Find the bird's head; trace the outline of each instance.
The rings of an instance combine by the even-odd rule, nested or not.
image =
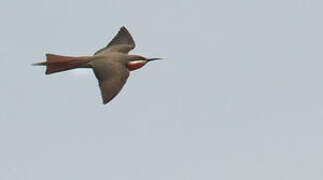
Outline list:
[[[138,69],[142,67],[149,62],[162,59],[163,58],[146,58],[142,56],[136,55],[128,55],[129,59],[128,57],[127,68],[131,71]]]

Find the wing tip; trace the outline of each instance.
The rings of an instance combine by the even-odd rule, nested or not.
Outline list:
[[[104,105],[105,105],[110,101],[103,100],[102,103]]]
[[[125,26],[122,26],[120,29],[120,31],[122,31],[127,34],[131,36],[129,31],[128,30]]]

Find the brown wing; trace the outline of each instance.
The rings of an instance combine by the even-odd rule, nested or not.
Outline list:
[[[103,104],[105,104],[112,100],[120,91],[126,82],[129,75],[129,71],[126,68],[126,67],[121,64],[110,62],[103,59],[100,59],[90,62],[90,64],[99,82],[99,84],[103,101]]]
[[[131,35],[127,29],[124,26],[120,28],[120,29],[116,36],[113,38],[107,46],[97,51],[94,55],[103,55],[109,52],[118,52],[127,53],[131,50],[135,48],[135,43]]]

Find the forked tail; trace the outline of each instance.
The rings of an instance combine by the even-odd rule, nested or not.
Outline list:
[[[64,71],[80,67],[85,66],[92,58],[92,56],[74,57],[57,55],[53,54],[46,54],[47,60],[48,61],[32,64],[35,65],[46,66],[46,74],[50,74],[52,73]]]

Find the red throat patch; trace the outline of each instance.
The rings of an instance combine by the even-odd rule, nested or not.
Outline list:
[[[136,70],[142,67],[146,64],[146,61],[140,60],[136,61],[132,61],[128,63],[127,68],[131,71]]]

